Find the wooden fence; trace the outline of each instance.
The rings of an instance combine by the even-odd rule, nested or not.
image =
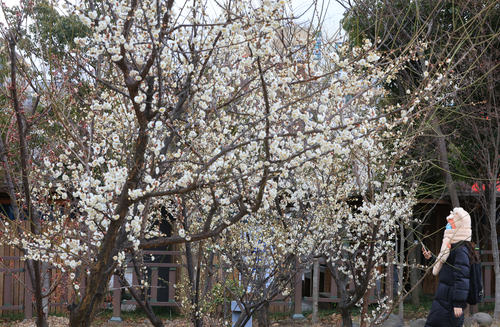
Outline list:
[[[32,317],[33,313],[32,295],[24,285],[31,285],[29,277],[25,269],[25,262],[20,260],[20,251],[11,247],[0,245],[0,260],[3,260],[3,264],[0,268],[0,315],[16,313],[24,313],[26,317]],[[180,251],[147,251],[145,255],[168,256],[168,260],[155,260],[144,264],[148,267],[150,288],[149,293],[152,306],[167,306],[176,307],[181,305],[175,299],[175,283],[179,281],[181,266],[172,259],[181,255]],[[302,301],[312,301],[312,297],[304,296],[303,287],[303,271],[298,271],[295,280],[294,296],[286,298],[280,295],[271,303],[272,307],[279,308],[283,311],[292,311],[296,315],[302,315]],[[492,251],[481,251],[483,268],[484,302],[494,302],[494,274],[492,270],[493,262],[485,260],[490,260]],[[331,276],[325,273],[323,277],[323,289],[318,290],[320,295],[318,302],[325,303],[335,303],[340,302],[340,296],[338,288]],[[370,302],[377,302],[377,295],[387,295],[391,300],[394,293],[394,266],[389,264],[386,278],[382,279],[377,290],[370,289]],[[122,288],[117,278],[114,278],[111,290],[113,294],[113,320],[120,320],[121,305],[127,304],[138,305],[135,301],[128,300],[122,301]],[[65,288],[58,296],[52,298],[49,304],[49,314],[63,311],[71,291]],[[136,275],[132,272],[132,285],[139,285]],[[311,272],[311,281],[315,274],[319,281],[320,270]],[[56,267],[49,267],[52,274],[57,272]],[[84,280],[81,287],[83,292],[85,287]],[[478,306],[472,308],[472,312],[476,311]],[[325,283],[325,278],[331,280]]]
[[[32,293],[28,290],[31,286],[29,275],[25,268],[25,262],[20,260],[21,254],[19,250],[5,245],[0,245],[0,259],[3,263],[0,269],[0,315],[13,314],[24,314],[26,318],[33,316],[33,298]],[[150,301],[153,306],[177,306],[180,304],[175,301],[175,284],[179,271],[180,265],[173,262],[172,257],[181,255],[179,251],[146,251],[144,255],[160,255],[167,258],[168,263],[161,262],[149,262],[144,264],[149,268],[150,274]],[[51,296],[51,300],[48,304],[49,308],[49,313],[59,313],[65,310],[64,308],[69,298],[72,294],[72,290],[68,287],[61,286],[61,291],[55,296]],[[120,317],[119,312],[121,304],[138,304],[134,301],[122,301],[122,288],[117,278],[113,278],[114,282],[113,289],[113,317]],[[56,273],[60,273],[60,269],[53,267],[48,267],[51,275],[49,278]],[[131,272],[133,285],[139,285],[135,272]],[[81,287],[81,292],[84,293],[86,281],[82,278]],[[166,292],[159,292],[160,288],[162,290],[169,290]]]
[[[152,306],[171,306],[176,307],[181,304],[175,301],[175,283],[178,282],[177,277],[182,266],[170,259],[171,262],[158,262],[144,263],[150,272],[149,277],[149,283],[151,286],[149,290],[150,302]],[[121,305],[139,305],[135,300],[125,300],[121,301],[116,299],[121,299],[121,293],[122,287],[119,281],[119,279],[114,276],[113,281],[113,296],[114,300],[112,321],[121,321]],[[145,251],[145,255],[169,256],[170,258],[181,255],[181,251]],[[135,272],[133,272],[132,285],[139,285]],[[163,291],[167,289],[167,293]]]
[[[29,293],[28,295],[24,286],[26,282],[29,282],[28,274],[25,274],[25,262],[20,260],[21,252],[17,249],[0,243],[0,260],[2,264],[0,266],[0,315],[9,314],[14,313],[12,314],[26,313],[25,309],[28,305],[31,297]]]
[[[483,287],[484,291],[483,302],[495,302],[494,292],[492,292],[495,288],[495,275],[493,270],[494,262],[488,260],[492,260],[492,250],[486,251],[480,251],[481,257],[481,262],[483,273]]]
[[[370,303],[374,303],[378,301],[378,296],[383,297],[388,296],[389,300],[393,300],[394,288],[394,265],[386,266],[387,274],[385,278],[377,283],[377,288],[371,288],[369,291],[369,299]],[[324,278],[328,278],[331,280],[323,282],[325,286],[329,286],[328,289],[318,290],[319,297],[317,302],[330,303],[337,303],[341,301],[338,287],[335,282],[334,278],[329,274],[324,273]],[[316,278],[320,281],[320,268],[316,271],[311,271],[312,274],[311,279]],[[313,301],[313,297],[303,297],[304,300],[309,301]],[[352,280],[350,284],[350,289],[354,289],[354,284]],[[324,265],[324,260],[320,258],[319,263]],[[321,283],[317,283],[319,288]]]

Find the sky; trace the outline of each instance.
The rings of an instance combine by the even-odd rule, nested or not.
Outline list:
[[[333,0],[323,0],[323,3],[322,3],[325,9],[325,16],[324,27],[326,33],[331,36],[336,34],[340,28],[340,21],[343,17],[344,9],[337,1]],[[296,15],[304,13],[304,20],[312,18],[312,10],[311,5],[312,1],[308,0],[292,0],[292,6]],[[320,4],[322,0],[319,0]]]
[[[326,29],[324,32],[328,35],[333,36],[340,28],[340,21],[343,17],[344,9],[337,1],[333,0],[317,0],[322,4],[325,9],[325,16],[324,29]],[[301,16],[301,21],[305,21],[310,20],[313,16],[313,11],[311,7],[312,1],[310,0],[291,0],[292,6],[296,16],[304,14],[302,18]],[[10,7],[10,6],[19,4],[19,0],[3,0],[3,3]],[[3,14],[0,10],[0,22],[5,22]],[[175,1],[179,3],[179,0]]]

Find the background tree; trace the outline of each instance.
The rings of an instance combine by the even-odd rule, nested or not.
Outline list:
[[[40,235],[47,217],[38,208],[38,201],[33,190],[34,184],[31,180],[36,173],[36,161],[39,157],[39,153],[47,146],[46,140],[35,132],[39,129],[50,128],[48,122],[52,117],[51,106],[40,102],[40,92],[50,99],[59,99],[58,94],[54,90],[56,79],[47,77],[48,73],[35,64],[36,60],[42,58],[44,53],[41,48],[33,47],[26,32],[23,28],[27,22],[40,23],[32,16],[34,4],[22,2],[17,6],[8,9],[4,4],[2,8],[7,24],[0,29],[3,42],[1,54],[2,62],[2,115],[0,122],[2,128],[0,136],[0,158],[2,165],[1,177],[5,183],[11,202],[13,217],[9,220],[2,219],[2,228],[13,232],[4,234],[4,240],[21,239],[25,234]],[[38,326],[46,326],[49,297],[64,285],[64,277],[55,273],[53,280],[48,276],[49,264],[45,255],[26,260],[27,269],[32,285],[26,285],[33,293]],[[64,100],[73,93],[73,88],[65,88],[65,82],[62,78],[57,80],[58,92],[65,92]],[[71,69],[63,68],[49,56],[46,63],[52,64],[52,72],[56,74],[62,70],[71,74]],[[26,244],[17,242],[16,246],[24,253],[28,252]],[[62,104],[52,100],[53,107]],[[1,212],[3,218],[7,217],[7,212]],[[52,199],[46,199],[48,204]]]
[[[497,20],[492,19],[485,26],[482,35],[483,42],[474,48],[475,56],[470,55],[470,60],[476,68],[468,79],[472,81],[470,86],[459,91],[453,109],[457,111],[457,121],[448,126],[448,140],[455,163],[457,179],[466,180],[476,194],[476,198],[481,208],[481,215],[486,218],[485,223],[490,239],[495,272],[497,276],[500,272],[500,263],[498,242],[494,241],[498,239],[497,229],[498,219],[498,201],[500,166],[500,139],[499,130],[500,112],[498,106],[499,96],[498,92],[500,67],[499,62],[498,37],[491,38],[492,33],[497,33],[499,29]],[[500,317],[500,306],[495,305],[494,317],[497,321]],[[500,288],[495,287],[495,303],[500,300]]]
[[[437,106],[431,114],[425,117],[424,124],[428,124],[434,142],[420,142],[432,146],[415,148],[417,157],[425,154],[429,161],[435,163],[441,174],[441,178],[431,171],[423,177],[422,181],[431,187],[420,188],[422,196],[444,194],[443,188],[447,191],[451,206],[456,207],[460,206],[458,180],[474,180],[495,179],[492,175],[488,177],[482,176],[474,169],[463,171],[461,162],[470,147],[475,149],[482,143],[478,135],[487,133],[488,127],[474,123],[477,133],[473,141],[469,136],[460,137],[463,126],[471,126],[472,121],[477,122],[483,119],[471,105],[481,103],[484,98],[488,104],[495,96],[495,91],[487,81],[495,80],[496,64],[492,64],[499,33],[497,22],[498,8],[496,1],[425,1],[413,2],[407,1],[385,2],[357,1],[353,3],[342,2],[348,9],[349,14],[343,23],[353,41],[363,35],[380,38],[379,48],[388,51],[396,51],[407,44],[412,44],[412,38],[417,37],[430,46],[422,50],[397,77],[396,82],[390,88],[396,102],[404,97],[406,92],[413,92],[413,88],[421,82],[418,74],[431,70],[445,61],[451,62],[453,72],[457,77],[450,101],[441,106]],[[485,150],[474,153],[474,160],[488,163],[491,158]],[[498,319],[499,305],[496,306],[494,319]],[[421,58],[420,54],[430,54],[430,59]],[[496,222],[491,221],[490,228],[496,229]],[[496,238],[492,238],[493,250],[495,252]],[[484,68],[483,61],[488,63],[489,70]],[[494,163],[490,161],[489,168],[494,167]],[[489,209],[492,203],[487,200]]]

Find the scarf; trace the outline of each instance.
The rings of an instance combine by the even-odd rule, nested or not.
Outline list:
[[[471,241],[472,237],[471,222],[471,218],[469,214],[463,209],[458,207],[453,210],[447,218],[448,222],[452,225],[453,229],[446,229],[445,231],[441,248],[439,255],[437,257],[436,263],[433,268],[433,275],[437,276],[449,256],[451,245],[461,241]]]

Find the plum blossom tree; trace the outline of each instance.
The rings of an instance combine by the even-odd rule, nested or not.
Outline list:
[[[374,323],[385,313],[391,312],[394,308],[394,303],[380,293],[378,309],[370,316],[368,312],[368,293],[387,273],[382,270],[391,259],[388,255],[393,248],[399,224],[406,225],[410,220],[415,202],[414,185],[407,180],[408,174],[403,161],[418,132],[406,125],[394,127],[408,121],[407,116],[403,110],[401,115],[393,114],[380,125],[380,120],[374,120],[356,128],[339,130],[332,133],[340,141],[332,151],[308,151],[290,162],[296,163],[295,168],[287,170],[275,178],[277,193],[274,205],[264,213],[267,219],[246,216],[244,223],[227,229],[220,235],[224,241],[214,246],[240,274],[244,291],[239,296],[238,300],[246,311],[240,318],[245,323],[244,316],[249,317],[253,311],[265,305],[279,293],[289,287],[291,279],[280,278],[282,273],[289,277],[295,274],[293,258],[300,258],[304,265],[310,264],[312,257],[319,254],[323,256],[337,284],[341,287],[342,300],[340,305],[345,326],[351,325],[350,310],[354,305],[363,305],[363,323]],[[390,111],[383,102],[385,91],[381,88],[374,88],[370,96],[346,102],[338,119],[345,119],[377,116],[378,111]],[[351,62],[351,73],[362,71],[367,60],[374,61],[372,53],[365,58],[359,58],[357,62]],[[442,88],[436,89],[426,86],[422,99],[437,98]],[[313,120],[322,113],[313,106],[309,111]],[[435,103],[420,104],[416,101],[406,106],[432,107]],[[348,290],[352,281],[356,289]],[[402,301],[405,295],[401,294],[397,301]],[[304,138],[302,142],[309,142],[311,138]],[[281,286],[275,281],[286,281]]]
[[[3,130],[0,136],[0,160],[3,171],[2,175],[10,199],[13,216],[10,223],[6,212],[0,212],[2,230],[5,234],[4,238],[16,238],[23,233],[22,229],[26,228],[30,233],[39,234],[40,217],[34,210],[32,194],[30,184],[30,172],[29,155],[30,149],[28,145],[30,138],[30,129],[39,117],[27,114],[28,109],[23,106],[22,101],[27,92],[23,92],[26,88],[23,82],[18,80],[18,65],[16,56],[17,30],[13,29],[8,33],[3,33],[6,51],[2,53],[3,59],[7,58],[10,64],[8,78],[11,82],[6,92],[2,92],[3,101],[5,105],[2,111],[4,115],[0,124]],[[37,326],[47,326],[43,300],[52,292],[52,288],[43,292],[44,277],[42,262],[36,257],[26,261],[27,270],[33,285],[34,300],[37,313]],[[26,249],[22,246],[18,246],[22,250]],[[20,164],[16,165],[17,160]]]
[[[398,301],[402,301],[407,295],[400,292],[397,301],[393,302],[387,292],[392,292],[392,288],[388,288],[384,297],[379,289],[378,307],[373,313],[368,313],[368,290],[376,288],[376,283],[388,275],[385,266],[395,259],[387,256],[393,251],[399,226],[406,226],[411,220],[416,188],[411,179],[412,175],[406,166],[410,164],[408,152],[413,143],[422,130],[423,126],[412,126],[414,117],[420,115],[425,108],[431,108],[447,98],[442,89],[430,87],[427,80],[425,87],[415,90],[415,94],[422,94],[422,104],[418,98],[406,104],[400,115],[394,114],[382,120],[370,121],[369,116],[378,116],[379,111],[393,112],[391,101],[386,100],[387,93],[381,88],[373,89],[370,97],[358,98],[354,97],[346,103],[340,116],[342,120],[354,117],[366,123],[356,128],[334,131],[339,141],[334,151],[317,156],[303,157],[304,162],[289,173],[287,178],[280,179],[279,189],[287,195],[284,205],[291,205],[303,220],[309,221],[308,236],[302,240],[304,248],[309,248],[311,256],[322,255],[336,283],[340,287],[341,299],[339,306],[344,326],[352,326],[350,310],[355,305],[362,306],[361,325],[375,324],[382,315],[391,312]],[[372,61],[373,53],[351,65],[353,72],[360,68],[359,64]],[[447,75],[445,67],[442,71],[434,71],[439,76]],[[415,106],[420,108],[409,118],[407,112],[414,112]],[[350,284],[354,284],[354,289],[350,289]],[[293,234],[301,234],[299,230]]]
[[[378,49],[395,50],[409,43],[416,30],[421,30],[420,39],[434,45],[424,51],[430,58],[417,58],[398,77],[392,90],[395,98],[400,98],[421,82],[421,73],[445,61],[450,61],[457,76],[454,89],[450,91],[450,101],[435,109],[432,115],[427,116],[432,138],[422,138],[421,145],[427,144],[431,146],[415,150],[415,155],[419,157],[426,156],[435,167],[422,177],[432,186],[428,189],[422,188],[422,193],[431,191],[435,197],[445,197],[452,207],[465,206],[459,195],[461,190],[457,180],[466,180],[471,184],[481,181],[487,180],[485,190],[493,190],[482,193],[479,202],[491,224],[479,224],[490,230],[494,266],[500,269],[496,233],[496,190],[494,186],[498,178],[498,168],[496,128],[490,128],[494,124],[496,95],[497,54],[499,34],[498,21],[498,1],[431,1],[417,2],[404,0],[380,3],[369,0],[353,1],[339,1],[350,14],[343,25],[350,35],[350,40],[356,40],[362,35],[382,38]],[[500,298],[497,298],[494,316],[496,321],[500,318]],[[500,284],[500,274],[496,273],[496,285]],[[482,243],[478,233],[476,242]],[[439,180],[434,172],[442,176]],[[492,117],[490,121],[484,117]],[[484,143],[485,135],[488,141]]]
[[[375,289],[377,281],[381,281],[387,274],[385,267],[388,262],[392,262],[390,255],[394,248],[399,222],[407,222],[411,216],[415,200],[411,185],[405,183],[396,164],[398,157],[405,153],[406,145],[395,142],[389,149],[375,136],[368,141],[356,145],[348,146],[345,157],[341,155],[331,159],[329,164],[318,163],[311,167],[311,174],[317,178],[310,178],[310,184],[315,193],[308,192],[315,203],[305,207],[311,207],[309,214],[314,221],[315,232],[309,241],[316,245],[315,252],[322,255],[333,278],[340,289],[341,300],[339,306],[344,326],[352,326],[350,311],[355,304],[362,307],[361,325],[376,321],[380,314],[393,308],[388,297],[393,288],[387,288],[384,296],[380,288],[375,292],[379,297],[378,306],[373,317],[368,317],[368,296],[370,289]],[[304,198],[302,201],[313,202]],[[355,288],[350,288],[351,283]]]
[[[294,219],[289,213],[283,214],[276,210],[277,206],[273,204],[272,209],[267,210],[266,217],[255,215],[246,216],[241,224],[231,226],[220,234],[220,242],[214,245],[214,251],[220,255],[221,262],[235,272],[238,276],[240,288],[238,293],[227,287],[227,291],[241,307],[242,313],[234,326],[244,326],[253,315],[257,314],[259,326],[269,326],[268,316],[270,303],[277,300],[285,300],[291,295],[291,291],[295,286],[295,276],[308,260],[301,260],[302,257],[307,258],[307,253],[303,252],[302,242],[307,234],[309,221]],[[226,274],[221,276],[226,285],[231,285],[227,279],[235,278],[234,274]],[[302,232],[293,237],[294,243],[290,244],[290,237],[286,236],[298,230]]]
[[[20,240],[30,234],[39,236],[51,211],[51,205],[46,206],[44,210],[38,210],[38,202],[37,193],[33,191],[32,179],[36,179],[38,175],[36,162],[40,158],[39,154],[46,149],[47,143],[36,131],[46,128],[57,107],[70,105],[78,99],[69,100],[74,93],[72,87],[68,88],[69,82],[76,69],[69,69],[49,55],[41,65],[34,65],[34,60],[43,58],[47,52],[43,48],[34,46],[25,34],[24,26],[32,17],[34,3],[21,1],[18,5],[8,9],[4,3],[1,7],[6,23],[0,25],[0,34],[2,38],[2,46],[0,52],[2,85],[0,91],[2,106],[0,124],[0,156],[1,170],[0,177],[10,199],[12,215],[0,211],[2,235],[2,242],[14,244],[20,251],[26,253],[27,249]],[[48,303],[54,294],[58,293],[65,284],[63,275],[56,273],[50,276],[50,264],[44,254],[40,253],[26,260],[27,275],[32,283],[26,283],[25,287],[32,292],[38,326],[47,326]],[[43,68],[45,64],[52,66],[52,76]],[[40,22],[35,18],[32,25],[36,25]],[[41,97],[38,93],[44,93],[46,97]],[[47,205],[52,199],[45,199]],[[64,92],[64,96],[60,97],[60,92]],[[59,78],[65,73],[67,77]]]
[[[426,75],[426,81],[406,104],[377,108],[384,89],[378,86],[389,81],[405,64],[405,57],[396,58],[373,52],[371,42],[340,54],[326,50],[323,59],[328,70],[318,74],[305,62],[294,59],[293,52],[276,46],[277,34],[293,15],[286,0],[258,3],[232,0],[217,4],[216,12],[209,15],[209,3],[198,1],[189,2],[133,0],[121,2],[91,1],[66,5],[66,10],[77,16],[91,31],[90,36],[74,39],[79,48],[71,57],[84,72],[81,81],[89,81],[83,101],[67,111],[59,109],[57,119],[49,121],[52,129],[34,129],[33,133],[47,138],[50,150],[40,154],[31,174],[34,210],[50,216],[37,233],[28,233],[8,241],[26,249],[26,257],[51,262],[71,273],[75,296],[68,306],[71,326],[89,326],[105,296],[111,275],[133,256],[140,256],[142,249],[204,240],[218,236],[228,228],[238,234],[237,224],[246,216],[266,225],[278,194],[282,193],[280,205],[299,203],[309,195],[324,196],[313,192],[313,185],[309,180],[317,161],[323,168],[338,162],[345,166],[344,192],[331,193],[333,206],[355,190],[366,198],[360,214],[353,215],[368,229],[388,233],[393,211],[380,209],[375,203],[383,198],[396,205],[398,192],[378,191],[387,184],[369,179],[370,169],[354,156],[361,149],[367,157],[375,155],[374,164],[383,161],[385,148],[373,139],[375,133],[411,119],[430,106],[429,94],[437,95],[443,86]],[[166,210],[172,218],[173,235],[163,235],[155,224]],[[294,225],[292,219],[288,229],[283,229],[283,245],[297,242],[299,224]],[[313,245],[321,230],[315,228],[306,247]],[[386,223],[373,226],[368,219],[375,216]],[[43,104],[53,101],[50,94],[41,94]],[[296,182],[287,181],[295,169]],[[314,44],[304,44],[305,48],[311,50]]]

